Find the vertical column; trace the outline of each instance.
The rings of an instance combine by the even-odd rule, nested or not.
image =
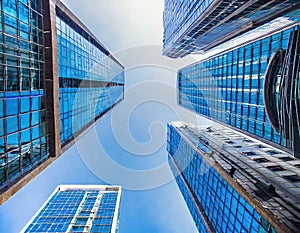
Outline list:
[[[51,157],[56,157],[61,154],[60,137],[60,116],[59,93],[59,84],[58,61],[58,47],[56,29],[56,0],[42,0],[42,8],[44,16],[44,32],[45,54],[45,90],[46,102],[45,100],[46,108],[46,113],[47,131],[49,135],[48,140],[49,149]]]
[[[97,215],[101,201],[102,198],[104,193],[103,192],[99,192],[99,193],[94,204],[93,208],[90,213],[88,220],[86,223],[86,228],[85,230],[89,232],[90,232],[93,226],[93,223]]]
[[[293,60],[294,64],[293,71],[293,76],[291,94],[292,98],[291,99],[291,105],[292,111],[291,115],[292,123],[293,135],[293,139],[294,155],[296,158],[300,158],[300,128],[299,130],[300,122],[300,95],[299,91],[300,91],[299,87],[300,79],[299,75],[300,67],[300,32],[298,28],[297,33],[297,38],[296,43],[295,56]]]

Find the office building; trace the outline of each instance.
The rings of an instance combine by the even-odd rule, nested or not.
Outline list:
[[[59,185],[37,213],[33,217],[24,228],[21,232],[27,233],[48,232],[75,232],[104,233],[116,233],[118,229],[119,217],[119,211],[121,192],[121,187],[117,186],[87,185]]]
[[[214,47],[266,23],[271,21],[279,17],[284,17],[281,19],[299,19],[299,10],[300,2],[296,0],[258,0],[254,1],[236,0],[230,0],[226,1],[220,0],[165,0],[164,19],[164,25],[163,54],[172,58],[183,57],[191,53],[202,51],[206,51]],[[281,22],[282,26],[285,23]]]
[[[269,145],[224,126],[199,127],[181,122],[170,122],[168,126],[168,139],[167,150],[169,154],[169,164],[176,178],[180,190],[194,219],[199,232],[264,232],[268,233],[275,232],[282,233],[299,232],[300,226],[300,160],[295,158],[288,153],[277,149]]]
[[[0,41],[1,45],[0,54],[0,191],[0,204],[5,201],[50,164],[72,145],[80,134],[123,99],[124,85],[124,68],[72,12],[58,0],[2,0],[0,4]]]
[[[300,32],[298,23],[292,26],[267,36],[244,43],[212,56],[204,60],[178,70],[178,104],[210,119],[226,125],[279,148],[300,157],[299,104],[299,77],[300,65],[299,61],[300,47]]]

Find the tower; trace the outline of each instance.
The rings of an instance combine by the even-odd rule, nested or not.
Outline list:
[[[118,228],[119,214],[119,209],[121,194],[121,187],[117,186],[89,185],[59,185],[37,213],[33,217],[24,228],[21,232],[92,232],[99,232],[116,233]]]

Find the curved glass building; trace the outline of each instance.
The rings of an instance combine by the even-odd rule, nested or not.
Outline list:
[[[299,55],[299,46],[300,42],[299,31],[300,26],[296,25],[252,41],[247,42],[184,68],[178,71],[178,100],[179,104],[210,119],[234,128],[242,132],[294,154],[296,157],[300,157],[299,92],[299,74],[300,70]]]

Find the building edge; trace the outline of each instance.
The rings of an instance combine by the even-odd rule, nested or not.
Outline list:
[[[45,54],[45,72],[44,76],[45,88],[46,115],[46,120],[48,136],[48,141],[50,156],[53,157],[57,157],[61,154],[60,143],[60,115],[59,92],[59,84],[58,61],[58,53],[56,29],[56,6],[54,1],[50,0],[42,0],[42,9],[44,16],[44,32]]]
[[[66,5],[59,0],[50,0],[51,1],[55,3],[56,6],[64,16],[66,16],[70,19],[88,35],[98,47],[100,49],[116,62],[123,68],[125,67],[119,62],[117,58],[115,58],[109,50],[104,46],[102,42],[99,41],[94,35],[82,22],[70,9],[68,9]],[[49,0],[43,0],[45,1],[49,1]]]
[[[111,233],[117,233],[118,231],[119,222],[120,208],[121,196],[122,190],[121,186],[116,186],[119,187],[118,195],[116,203],[116,207],[119,207],[115,209],[113,220],[112,224]]]

